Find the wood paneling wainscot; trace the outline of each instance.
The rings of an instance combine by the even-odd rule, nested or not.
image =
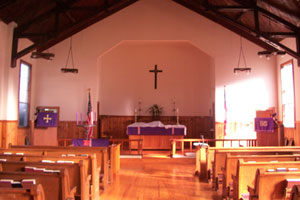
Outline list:
[[[295,124],[295,128],[284,128],[284,137],[290,141],[294,140],[294,145],[297,146],[299,146],[300,144],[300,123],[298,120]]]
[[[106,136],[114,138],[129,138],[126,134],[126,129],[128,125],[134,123],[134,116],[116,116],[100,115],[100,132],[101,136]],[[179,118],[179,123],[185,125],[187,128],[187,136],[184,138],[199,138],[202,134],[206,138],[214,138],[213,126],[213,121],[212,117],[203,116],[183,116]],[[176,117],[170,116],[162,116],[158,119],[154,119],[150,116],[140,116],[138,119],[139,122],[150,122],[156,120],[160,121],[166,125],[176,124]]]
[[[3,148],[7,148],[9,143],[13,144],[14,145],[24,145],[25,143],[25,137],[30,135],[30,127],[26,128],[18,128],[18,121],[4,120],[0,120],[0,146]]]

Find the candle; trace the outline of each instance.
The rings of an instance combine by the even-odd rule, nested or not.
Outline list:
[[[80,124],[82,124],[82,113],[80,113]]]
[[[135,122],[137,122],[137,109],[135,108],[134,110]]]
[[[76,125],[78,125],[78,112],[76,112]]]
[[[179,108],[176,109],[177,117],[177,125],[179,125]]]

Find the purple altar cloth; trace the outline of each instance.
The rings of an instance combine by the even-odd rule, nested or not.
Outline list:
[[[91,140],[92,144],[93,145],[88,144],[90,143],[90,140],[82,139],[72,139],[72,145],[75,146],[91,146],[100,147],[109,146],[109,140],[107,139],[93,139]]]
[[[274,130],[274,123],[273,118],[255,118],[255,131],[258,132],[273,132]]]
[[[150,125],[145,124],[147,123],[134,123],[136,124],[132,124],[127,127],[127,135],[186,135],[186,127],[182,125],[168,125],[158,124],[158,126]]]

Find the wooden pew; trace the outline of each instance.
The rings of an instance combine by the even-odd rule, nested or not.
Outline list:
[[[111,173],[117,173],[120,167],[120,144],[113,144],[115,145],[111,145],[108,147],[78,147],[70,146],[66,147],[56,146],[16,146],[10,145],[10,149],[16,149],[25,151],[27,149],[34,149],[41,150],[45,152],[45,154],[53,154],[53,152],[62,152],[62,154],[70,153],[71,154],[77,154],[81,153],[84,154],[91,154],[95,153],[97,157],[98,165],[100,168],[103,175],[103,182],[108,180],[108,176],[110,168],[109,166],[111,163],[112,169],[116,169]],[[110,158],[110,155],[117,155],[117,157],[114,157],[116,156]],[[115,153],[111,154],[111,152],[118,152],[118,154]]]
[[[74,188],[70,189],[68,173],[66,170],[62,169],[61,168],[60,173],[39,173],[17,172],[0,172],[0,179],[9,179],[21,181],[23,179],[34,179],[36,180],[36,184],[41,184],[43,187],[45,195],[45,199],[50,200],[59,200],[74,199],[74,193],[76,192],[76,188]]]
[[[268,172],[263,169],[257,169],[254,188],[250,187],[249,185],[248,190],[250,193],[250,199],[269,200],[285,200],[286,179],[300,179],[300,173],[299,171],[295,172],[294,171],[282,172]]]
[[[243,196],[241,195],[247,193],[248,191],[247,187],[250,186],[248,187],[254,188],[257,169],[262,169],[266,171],[269,169],[286,168],[288,171],[288,168],[296,168],[294,169],[295,171],[297,167],[298,168],[297,172],[299,172],[300,170],[300,161],[285,161],[273,162],[267,161],[263,162],[259,161],[254,163],[254,162],[245,161],[244,159],[240,159],[238,160],[237,173],[235,177],[234,176],[233,185],[233,195],[234,199],[239,199]]]
[[[226,156],[225,167],[223,173],[223,187],[222,191],[223,197],[229,196],[231,188],[230,186],[233,181],[232,177],[233,177],[237,176],[238,166],[238,160],[241,159],[245,162],[251,162],[249,161],[259,162],[280,161],[278,162],[285,161],[294,161],[299,160],[300,156],[300,155],[233,155],[227,152]]]
[[[87,168],[86,163],[81,160],[79,163],[75,163],[71,164],[67,163],[52,163],[30,162],[24,162],[20,161],[12,162],[1,162],[0,165],[3,171],[5,172],[24,171],[25,167],[29,167],[44,168],[48,170],[57,170],[64,169],[68,171],[69,177],[70,187],[73,188],[77,188],[75,196],[79,196],[81,200],[84,200],[89,199],[89,187],[90,183],[89,182],[91,177],[89,176],[88,175],[86,170]]]
[[[0,159],[6,159],[6,161],[16,161],[37,162],[41,162],[46,160],[51,161],[56,161],[54,162],[61,161],[73,161],[74,163],[78,163],[83,162],[85,166],[87,166],[86,172],[83,173],[91,175],[91,181],[92,179],[91,188],[91,194],[94,200],[100,199],[99,198],[99,178],[100,180],[99,174],[100,170],[97,165],[97,159],[94,153],[90,156],[63,156],[65,157],[59,156],[54,156],[46,155],[42,156],[30,155],[6,155],[0,154]]]
[[[45,200],[45,196],[43,188],[41,184],[36,185],[35,183],[30,189],[18,188],[0,188],[0,200],[7,200],[11,199],[24,200]]]
[[[213,175],[213,186],[217,189],[218,189],[219,183],[219,177],[223,175],[223,170],[225,166],[226,156],[227,152],[233,155],[280,155],[287,155],[298,154],[300,153],[300,149],[290,149],[286,148],[286,149],[280,147],[266,148],[261,147],[261,148],[254,147],[252,148],[244,148],[225,150],[219,149],[221,150],[215,150],[214,156]]]
[[[238,150],[236,151],[243,150],[264,150],[279,149],[277,148],[282,149],[285,151],[289,149],[290,150],[296,150],[296,151],[300,149],[300,146],[266,146],[264,147],[240,147],[236,148],[228,147],[209,147],[204,149],[206,149],[206,153],[205,158],[199,158],[195,161],[198,162],[199,160],[203,160],[206,164],[203,164],[203,167],[199,168],[200,167],[196,168],[196,172],[202,174],[207,173],[207,172],[211,174],[211,177],[208,177],[208,180],[210,180],[210,178],[213,178],[214,166],[214,164],[215,152],[219,150]],[[200,148],[197,147],[196,151],[196,155],[197,155],[197,151],[200,151]],[[195,166],[199,166],[201,165],[197,165]]]

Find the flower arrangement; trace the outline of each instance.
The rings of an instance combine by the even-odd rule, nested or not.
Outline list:
[[[147,111],[154,117],[159,117],[163,112],[163,108],[156,104],[152,105],[151,107],[149,107]]]

